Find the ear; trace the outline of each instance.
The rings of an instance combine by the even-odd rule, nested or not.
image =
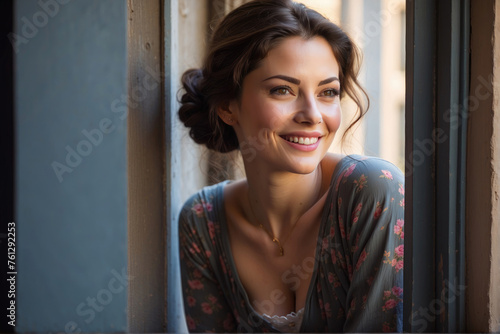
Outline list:
[[[223,122],[231,126],[234,126],[237,122],[237,116],[235,111],[236,107],[235,103],[231,102],[217,108],[217,112],[219,117],[221,118]]]

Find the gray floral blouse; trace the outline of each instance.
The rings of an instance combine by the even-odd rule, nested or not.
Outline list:
[[[404,184],[402,172],[390,163],[378,158],[354,155],[345,157],[336,165],[322,217],[316,250],[313,276],[308,290],[302,324],[300,332],[401,332],[403,311],[404,197]],[[184,306],[188,329],[193,332],[277,332],[275,328],[254,310],[239,278],[231,253],[223,205],[223,189],[228,180],[218,184],[204,188],[185,203],[179,219],[180,257]]]

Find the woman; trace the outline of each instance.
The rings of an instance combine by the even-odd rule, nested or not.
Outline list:
[[[179,116],[196,142],[219,152],[241,151],[247,179],[223,182],[203,189],[189,199],[182,209],[179,222],[181,270],[186,319],[190,331],[239,332],[374,332],[402,330],[402,291],[404,192],[402,174],[395,166],[378,158],[333,155],[327,152],[340,124],[340,99],[347,93],[359,106],[359,120],[364,113],[356,77],[359,68],[357,48],[341,29],[313,10],[288,0],[262,0],[249,2],[228,14],[215,30],[209,48],[209,53],[202,68],[186,71],[182,79],[184,89]]]

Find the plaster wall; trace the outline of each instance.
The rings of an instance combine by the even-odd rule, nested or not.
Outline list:
[[[500,235],[500,1],[495,1],[494,46],[494,66],[493,70],[494,76],[493,81],[494,89],[493,112],[493,131],[491,143],[492,145],[492,167],[493,171],[492,180],[492,234],[491,264],[490,289],[490,323],[489,328],[490,332],[500,332]]]
[[[173,78],[173,85],[177,87],[177,91],[180,87],[180,76],[186,70],[190,68],[200,68],[205,54],[208,37],[211,32],[207,28],[209,25],[210,5],[215,6],[217,1],[209,2],[205,0],[179,0],[178,23],[179,38],[178,43],[178,78]],[[181,145],[180,156],[182,169],[178,171],[181,175],[180,177],[183,182],[183,187],[178,190],[178,195],[183,202],[196,191],[206,184],[207,162],[207,154],[204,148],[196,143],[189,137],[187,129],[178,121],[179,132],[181,135],[178,142],[172,145]],[[174,114],[178,110],[172,110]]]
[[[500,290],[498,286],[500,258],[499,236],[500,209],[499,196],[500,148],[500,93],[499,69],[500,53],[500,29],[498,13],[500,4],[499,0],[472,0],[471,5],[471,76],[468,119],[467,180],[466,245],[467,249],[466,257],[467,293],[466,298],[467,330],[474,332],[499,332]]]
[[[187,328],[183,310],[182,295],[179,267],[177,222],[179,210],[187,198],[206,184],[206,155],[202,147],[194,143],[189,136],[187,130],[179,120],[177,112],[179,107],[177,102],[180,86],[180,77],[185,70],[192,67],[199,68],[202,64],[202,58],[205,53],[207,34],[208,18],[210,14],[210,6],[220,6],[220,1],[196,0],[164,1],[165,11],[165,22],[169,20],[164,34],[165,44],[164,58],[165,66],[165,82],[166,120],[166,134],[168,149],[166,154],[167,168],[167,220],[167,273],[167,332],[187,333]]]

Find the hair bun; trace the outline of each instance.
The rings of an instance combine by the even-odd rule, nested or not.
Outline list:
[[[222,153],[231,151],[237,149],[239,145],[233,128],[230,126],[220,121],[216,112],[210,110],[210,106],[206,99],[203,88],[205,84],[202,69],[188,69],[182,76],[181,80],[182,86],[185,92],[182,96],[180,100],[181,105],[178,112],[179,118],[184,125],[189,129],[189,135],[196,143],[205,145],[209,148]]]

